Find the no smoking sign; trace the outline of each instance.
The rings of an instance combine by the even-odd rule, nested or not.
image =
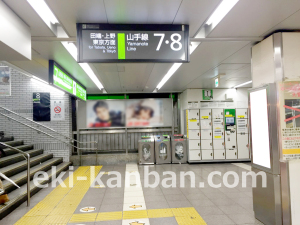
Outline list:
[[[58,106],[57,105],[54,109],[55,114],[56,113],[60,113],[61,112],[61,108]]]

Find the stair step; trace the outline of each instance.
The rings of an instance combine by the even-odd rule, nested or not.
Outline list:
[[[19,153],[17,154],[16,154],[8,156],[1,158],[0,159],[0,168],[2,168],[9,165],[25,160],[23,154]],[[30,157],[33,157],[38,155],[43,154],[43,149],[33,149],[35,150],[30,150],[25,153],[31,154],[30,155]]]
[[[9,142],[14,141],[14,137],[12,136],[7,136],[3,137],[0,141],[1,142]]]
[[[51,169],[53,167],[51,166],[56,166],[64,161],[63,160],[62,158],[53,158],[51,159],[46,161],[41,164],[38,165],[31,168],[30,173],[31,181],[33,178],[35,173],[39,171],[47,171]],[[27,170],[26,170],[11,177],[10,177],[14,182],[20,186],[21,186],[27,183]],[[5,180],[3,182],[4,190],[8,193],[9,193],[16,189],[17,187],[9,182]]]
[[[27,159],[26,161],[22,161],[17,163],[15,163],[3,168],[1,168],[0,172],[4,174],[9,177],[10,177],[19,173],[27,169]],[[39,155],[34,157],[30,159],[30,167],[36,166],[37,165],[52,158],[53,158],[53,154],[42,154],[44,155]]]
[[[14,147],[20,150],[25,151],[32,150],[34,148],[33,145],[20,145],[16,146],[11,146]],[[7,156],[15,154],[18,154],[18,152],[14,150],[9,148],[4,148],[6,149],[3,149],[6,155]]]
[[[2,219],[11,212],[27,200],[27,186],[26,184],[22,186],[20,187],[22,188],[12,191],[9,195],[10,201],[3,205],[0,205],[0,220]],[[67,163],[62,163],[57,166],[57,170],[55,176],[56,177],[63,171],[68,170],[69,166],[73,164],[69,162]],[[38,192],[38,191],[42,189],[34,185],[33,181],[31,181],[30,186],[30,190],[31,196]],[[42,184],[46,184],[48,183],[54,178],[51,170],[47,171],[47,173],[49,176],[49,180],[40,181],[39,183]]]
[[[19,140],[15,141],[9,141],[4,143],[6,144],[13,147],[23,145],[24,143],[24,141],[22,140]]]

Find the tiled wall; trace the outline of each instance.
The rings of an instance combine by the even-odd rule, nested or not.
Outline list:
[[[64,100],[65,104],[65,120],[59,121],[41,122],[42,124],[68,136],[71,137],[71,103],[70,96],[48,85],[27,76],[15,69],[11,68],[11,96],[0,96],[0,105],[16,112],[27,118],[32,119],[33,100],[32,93],[35,92],[50,92],[51,100]],[[6,118],[0,115],[0,130],[4,130],[7,135],[11,135],[15,137],[15,140],[24,140],[25,144],[38,143],[44,143],[34,146],[37,148],[43,148],[46,153],[53,153],[55,157],[63,157],[65,161],[69,161],[70,153],[71,155],[70,147],[65,144],[27,127],[14,121],[10,121]],[[52,132],[40,127],[38,128],[52,135],[57,136]],[[7,115],[12,117],[12,113]],[[13,116],[14,118],[18,118],[17,116]],[[2,113],[5,112],[1,110]]]

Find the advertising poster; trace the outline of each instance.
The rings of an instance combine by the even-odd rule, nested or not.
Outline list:
[[[280,119],[282,143],[282,155],[284,160],[291,159],[300,159],[300,81],[287,81],[285,82],[280,82],[278,86],[279,95]]]
[[[34,92],[33,95],[33,120],[36,121],[50,121],[51,117],[50,114],[50,93]]]
[[[125,101],[120,100],[111,100],[113,101],[105,100],[100,100],[96,101],[87,101],[86,105],[87,109],[87,127],[91,128],[104,127],[124,127],[125,125]]]
[[[10,96],[11,94],[11,79],[9,67],[5,66],[0,66],[0,96]]]
[[[142,100],[129,100],[127,101],[126,110],[126,123],[128,127],[133,127],[154,126],[162,126],[163,124],[163,101],[161,100],[148,99]]]
[[[65,112],[64,101],[62,100],[51,100],[51,121],[61,121],[65,119]]]

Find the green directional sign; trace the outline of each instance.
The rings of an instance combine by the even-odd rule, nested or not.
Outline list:
[[[55,62],[51,60],[49,62],[49,81],[55,86],[56,86],[70,94],[71,94],[85,101],[86,101],[86,89],[81,85],[70,75],[66,72]]]

